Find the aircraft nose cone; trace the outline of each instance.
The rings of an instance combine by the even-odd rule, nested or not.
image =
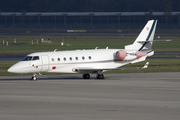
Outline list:
[[[36,67],[38,68],[31,66],[33,65],[28,64],[30,63],[26,61],[23,62],[21,61],[17,63],[10,67],[7,71],[11,73],[20,73],[18,74],[32,73],[39,72],[41,70],[40,67]]]
[[[11,73],[16,73],[17,72],[15,68],[14,70],[14,67],[10,67],[7,71]]]
[[[15,64],[8,69],[7,71],[11,73],[19,73],[19,72],[21,65],[18,65],[21,63],[17,63]]]

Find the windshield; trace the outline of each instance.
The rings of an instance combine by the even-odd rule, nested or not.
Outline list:
[[[39,56],[35,56],[34,55],[33,60],[39,60]]]
[[[21,61],[28,61],[39,60],[39,56],[27,56]]]
[[[33,56],[27,56],[21,61],[31,61],[32,57]]]

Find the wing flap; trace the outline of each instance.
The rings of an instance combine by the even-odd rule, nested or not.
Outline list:
[[[146,62],[146,64],[142,67],[134,67],[120,68],[87,68],[83,67],[77,68],[73,68],[73,72],[82,73],[94,73],[101,72],[105,70],[105,71],[112,70],[122,70],[135,69],[144,69],[148,67],[149,63],[150,62]]]

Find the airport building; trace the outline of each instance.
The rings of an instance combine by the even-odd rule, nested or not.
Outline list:
[[[150,19],[157,19],[158,21],[158,25],[163,27],[164,26],[180,26],[180,12],[0,12],[0,27],[9,26],[23,27],[32,26],[55,26],[53,27],[60,26],[77,26],[81,27],[96,26],[106,27],[111,26],[115,26],[113,27],[120,26],[134,26],[134,27],[138,26],[142,24],[143,25]]]

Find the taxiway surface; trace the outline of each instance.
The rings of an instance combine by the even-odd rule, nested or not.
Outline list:
[[[174,73],[132,73],[110,74],[105,74],[106,79],[102,80],[94,79],[84,80],[81,75],[72,74],[62,75],[49,75],[39,76],[39,81],[31,81],[27,80],[32,76],[0,76],[0,120],[48,120],[52,119],[53,120],[180,120],[180,75],[179,71]]]

